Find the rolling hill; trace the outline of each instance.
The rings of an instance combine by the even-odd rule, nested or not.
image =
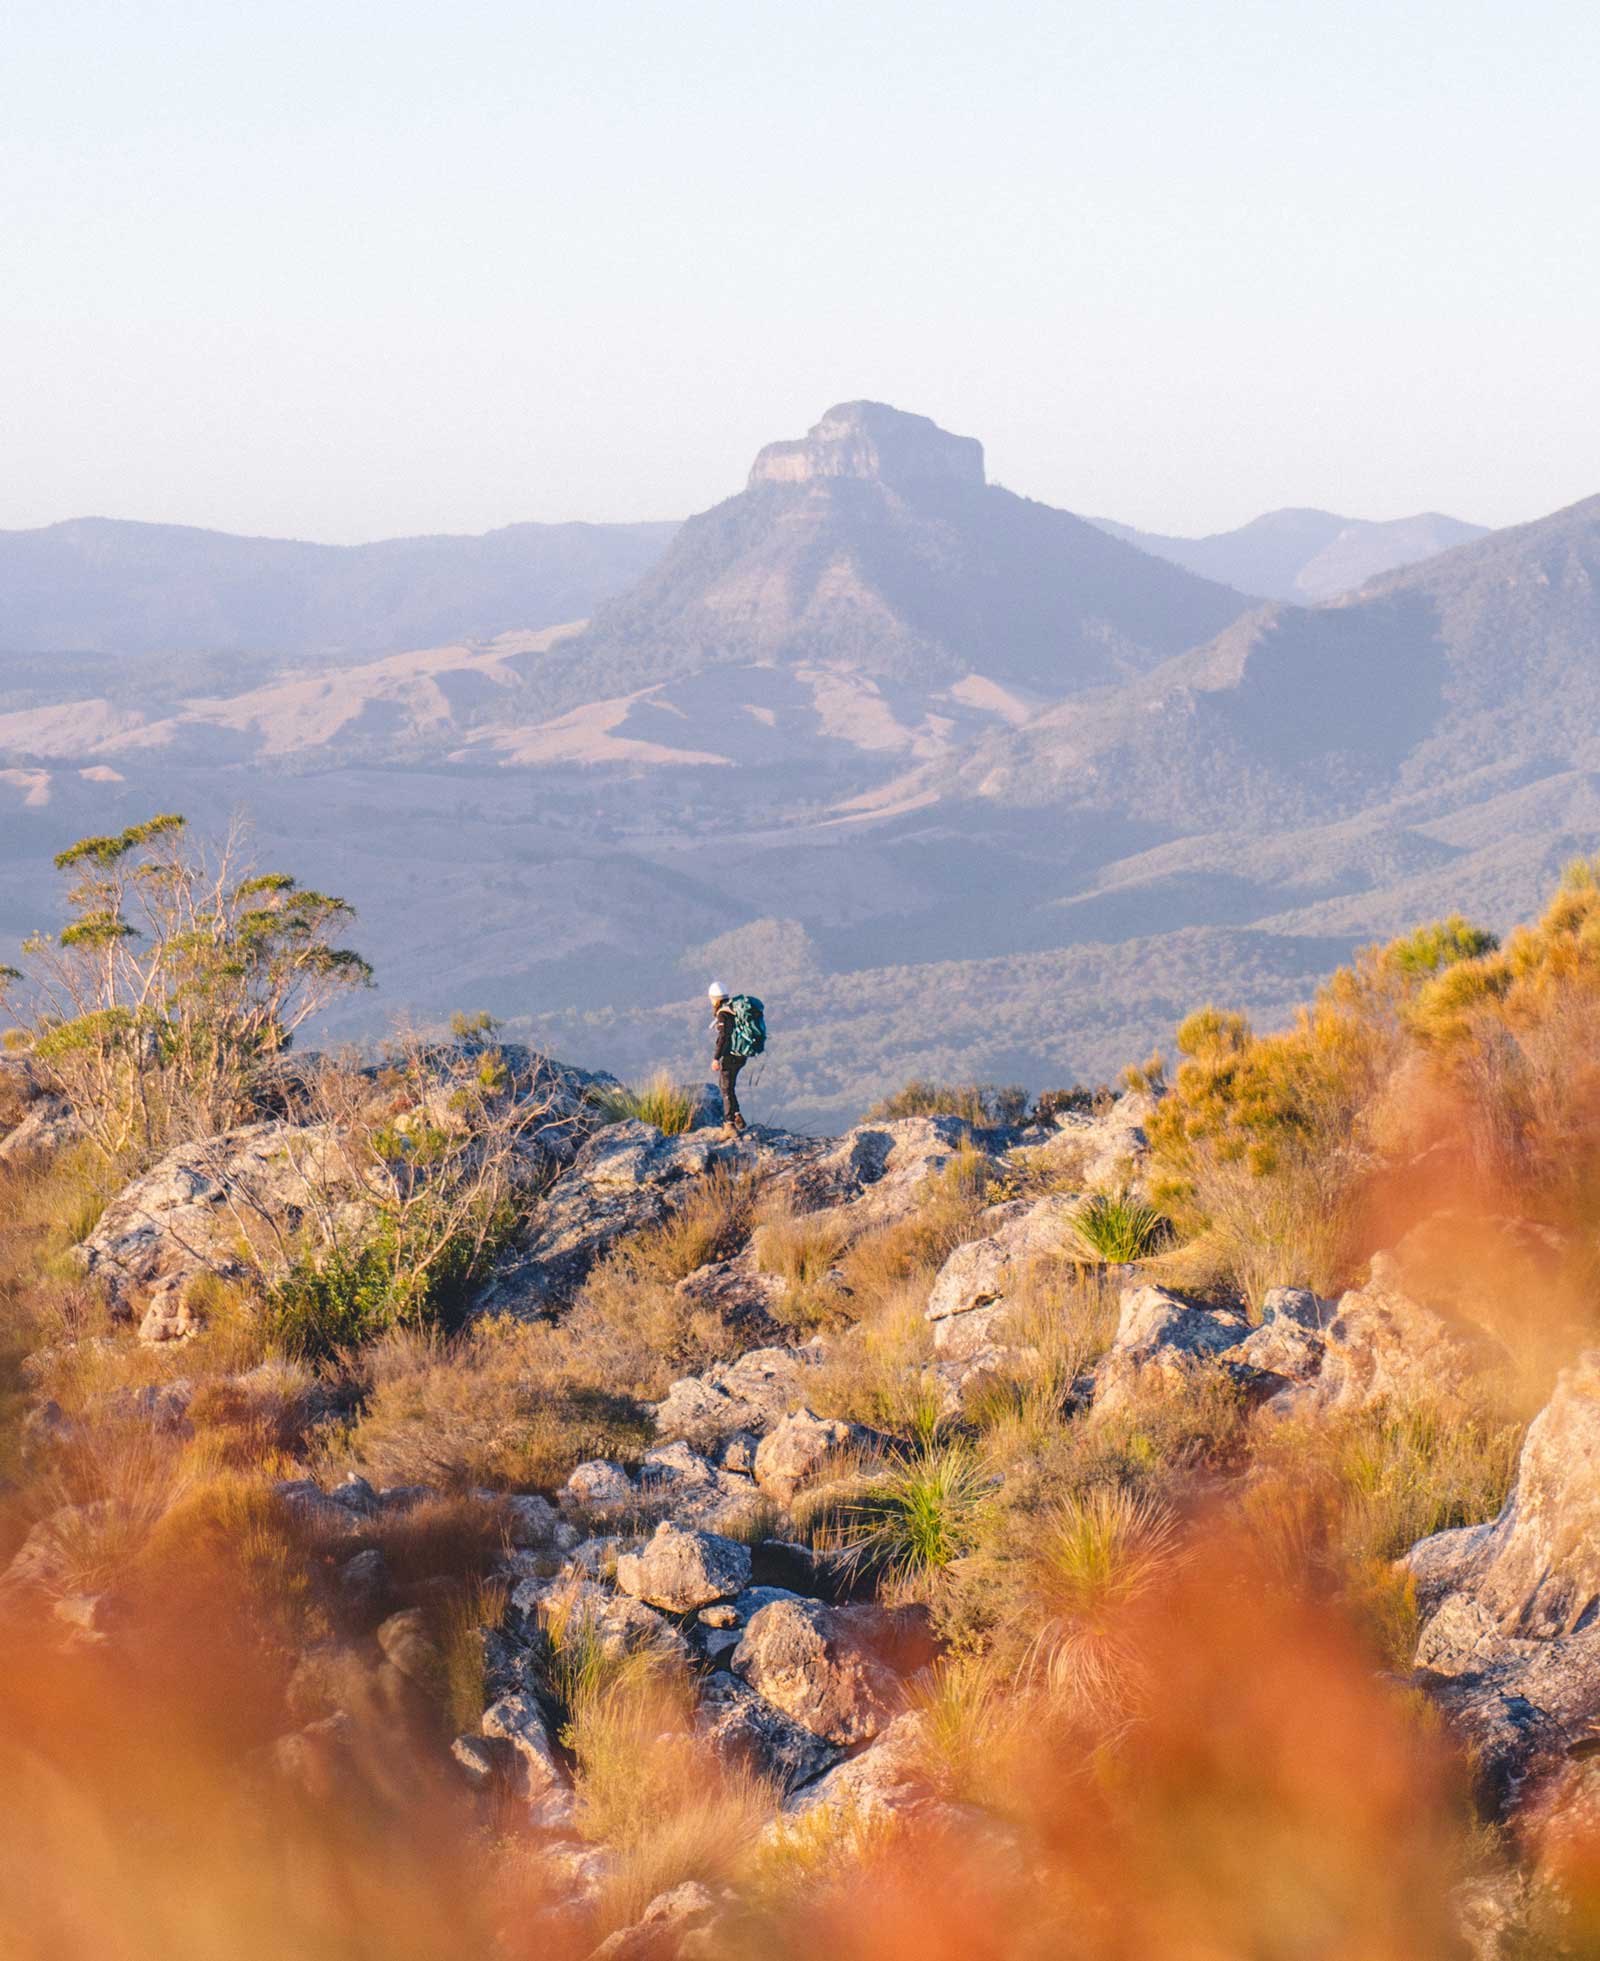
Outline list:
[[[316,657],[374,654],[555,624],[583,617],[641,573],[667,547],[674,524],[519,524],[476,537],[417,537],[347,547],[246,537],[184,527],[87,518],[27,531],[0,532],[0,650],[8,653],[239,654]]]
[[[243,805],[254,815],[263,856],[353,900],[382,985],[326,1033],[359,1032],[393,1015],[485,1008],[580,1062],[702,1067],[703,985],[710,968],[768,998],[775,1041],[756,1089],[758,1113],[834,1125],[912,1074],[975,1069],[1039,1086],[1110,1074],[1209,994],[1275,1018],[1362,941],[1457,908],[1501,928],[1523,914],[1563,860],[1600,842],[1600,498],[1386,574],[1332,604],[1257,603],[984,481],[980,445],[878,404],[845,404],[801,439],[763,449],[743,491],[695,519],[585,626],[444,635],[418,650],[311,660],[283,654],[0,656],[0,951],[51,916],[50,854],[75,837],[175,805],[212,827]]]
[[[1351,519],[1320,510],[1293,508],[1266,513],[1230,531],[1193,539],[1150,533],[1103,518],[1091,520],[1111,535],[1191,571],[1255,595],[1309,606],[1351,591],[1386,572],[1418,562],[1484,535],[1486,528],[1435,512],[1387,521]]]

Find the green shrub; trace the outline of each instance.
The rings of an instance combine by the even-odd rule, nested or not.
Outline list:
[[[1146,1258],[1160,1246],[1170,1232],[1169,1222],[1157,1207],[1124,1191],[1092,1195],[1079,1209],[1073,1221],[1073,1231],[1082,1248],[1093,1257],[1111,1264],[1131,1263]]]
[[[255,873],[242,863],[237,833],[213,847],[192,838],[182,817],[169,812],[107,836],[86,837],[56,855],[55,867],[66,876],[68,921],[56,935],[36,934],[23,945],[28,974],[0,965],[0,1007],[13,1003],[31,1036],[30,1057],[43,1083],[68,1099],[91,1145],[112,1165],[147,1161],[173,1140],[213,1136],[252,1114],[255,1089],[301,1025],[345,989],[370,984],[371,970],[358,954],[332,943],[354,915],[345,900],[300,886],[286,873]]]
[[[590,1092],[590,1101],[608,1123],[635,1119],[651,1125],[668,1135],[682,1134],[692,1129],[699,1107],[699,1097],[693,1089],[677,1083],[663,1070],[641,1085],[598,1086]]]
[[[1376,1161],[1371,1122],[1380,1099],[1415,1039],[1412,1026],[1418,1003],[1459,988],[1456,975],[1476,973],[1490,959],[1491,937],[1455,918],[1362,953],[1350,967],[1337,971],[1286,1031],[1258,1037],[1244,1016],[1207,1006],[1190,1015],[1176,1031],[1183,1062],[1147,1124],[1156,1169],[1151,1191],[1183,1234],[1206,1241],[1220,1276],[1240,1288],[1253,1304],[1274,1284],[1296,1284],[1333,1294],[1346,1282],[1357,1254],[1354,1238],[1359,1202]]]
[[[381,1231],[354,1252],[337,1247],[299,1257],[268,1291],[264,1319],[269,1345],[291,1359],[317,1362],[360,1347],[394,1326],[449,1329],[459,1326],[490,1250],[471,1233],[459,1233],[433,1251],[432,1263],[421,1271],[407,1271],[398,1259],[391,1235]]]
[[[934,1577],[976,1549],[996,1484],[972,1450],[962,1445],[931,1446],[895,1464],[836,1512],[830,1524],[847,1570],[870,1573],[893,1586],[916,1585]]]

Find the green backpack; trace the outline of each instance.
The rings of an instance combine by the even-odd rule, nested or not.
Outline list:
[[[735,1058],[748,1059],[763,1052],[766,1046],[767,1036],[763,1003],[758,997],[741,994],[733,997],[729,1004],[734,1017],[728,1045]]]

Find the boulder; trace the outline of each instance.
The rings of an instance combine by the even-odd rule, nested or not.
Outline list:
[[[777,1327],[782,1322],[781,1304],[787,1290],[782,1276],[762,1270],[754,1247],[749,1244],[736,1254],[700,1267],[679,1282],[675,1290],[684,1299],[712,1310],[730,1325],[758,1337],[760,1332]]]
[[[849,1745],[868,1741],[887,1725],[899,1700],[899,1679],[884,1657],[884,1615],[867,1607],[831,1607],[815,1601],[781,1598],[768,1603],[750,1618],[732,1661],[733,1670],[766,1701],[829,1743]]]
[[[681,1633],[663,1614],[629,1594],[616,1592],[587,1578],[566,1575],[549,1578],[530,1578],[520,1581],[511,1592],[510,1605],[526,1633],[555,1622],[570,1626],[575,1621],[589,1623],[603,1652],[610,1658],[657,1647],[686,1658],[690,1650]]]
[[[1146,1126],[1157,1100],[1146,1091],[1119,1095],[1103,1110],[1059,1110],[1009,1150],[1007,1160],[1031,1174],[1047,1176],[1057,1188],[1082,1193],[1126,1190],[1142,1196],[1150,1157]]]
[[[1116,1335],[1096,1374],[1095,1411],[1106,1412],[1121,1406],[1141,1386],[1179,1387],[1249,1335],[1248,1323],[1239,1314],[1201,1307],[1154,1285],[1143,1285],[1123,1292]]]
[[[980,1150],[997,1172],[1001,1164],[972,1125],[956,1117],[934,1116],[861,1124],[826,1146],[780,1181],[779,1189],[795,1212],[822,1212],[838,1223],[848,1237],[907,1218],[921,1205],[927,1186],[959,1153]]]
[[[328,1490],[328,1496],[363,1517],[373,1517],[381,1511],[382,1504],[377,1492],[367,1478],[352,1470]]]
[[[481,1726],[484,1737],[505,1741],[514,1753],[514,1775],[518,1794],[532,1806],[566,1793],[566,1776],[535,1698],[519,1690],[498,1699],[485,1710]]]
[[[1550,1400],[1526,1432],[1512,1492],[1494,1522],[1437,1534],[1413,1547],[1405,1560],[1416,1582],[1422,1622],[1415,1660],[1418,1675],[1472,1746],[1490,1794],[1504,1807],[1515,1801],[1531,1771],[1544,1768],[1590,1737],[1600,1706],[1600,1350],[1589,1350],[1559,1376]]]
[[[664,1221],[674,1209],[692,1197],[707,1172],[727,1163],[768,1176],[820,1152],[818,1142],[768,1130],[732,1143],[705,1129],[671,1136],[635,1118],[601,1127],[587,1139],[544,1199],[530,1243],[502,1266],[484,1295],[482,1305],[491,1310],[529,1316],[547,1315],[570,1301],[597,1262],[618,1240]]]
[[[747,1430],[738,1430],[716,1447],[716,1461],[719,1467],[731,1474],[754,1479],[755,1461],[760,1439],[755,1433]]]
[[[560,1504],[604,1511],[628,1506],[637,1502],[638,1493],[627,1473],[618,1465],[608,1460],[588,1460],[575,1467],[556,1494]]]
[[[973,1362],[993,1360],[997,1332],[1010,1298],[1026,1275],[1045,1263],[1060,1263],[1072,1243],[1071,1232],[1078,1201],[1059,1193],[1032,1202],[1022,1201],[992,1208],[988,1216],[994,1227],[988,1235],[955,1248],[947,1258],[930,1291],[925,1317],[934,1325],[934,1344],[942,1359]]]
[[[907,1712],[895,1718],[867,1748],[852,1756],[818,1780],[794,1791],[784,1806],[785,1820],[795,1820],[820,1811],[837,1813],[865,1824],[902,1819],[933,1801],[934,1788],[926,1769],[923,1719],[916,1712]]]
[[[364,1215],[346,1170],[336,1134],[327,1126],[299,1128],[280,1121],[248,1125],[214,1138],[175,1147],[113,1199],[76,1253],[84,1269],[105,1285],[116,1308],[142,1314],[141,1336],[160,1341],[189,1332],[193,1325],[187,1296],[192,1282],[207,1273],[238,1280],[279,1264],[292,1237],[333,1227],[349,1235],[359,1232]]]
[[[730,1530],[757,1510],[757,1493],[748,1476],[732,1474],[711,1463],[680,1440],[648,1451],[640,1462],[638,1481],[640,1509],[672,1517],[679,1522],[711,1530]]]
[[[577,1530],[548,1500],[537,1494],[505,1493],[479,1488],[472,1495],[485,1505],[498,1509],[505,1520],[506,1538],[511,1547],[518,1550],[565,1551],[577,1543]]]
[[[312,1478],[276,1480],[271,1487],[275,1498],[292,1512],[300,1523],[330,1537],[353,1536],[360,1531],[361,1517],[356,1510],[324,1492]]]
[[[843,1751],[773,1706],[737,1676],[721,1668],[704,1678],[695,1726],[724,1762],[745,1766],[787,1793],[823,1774],[840,1760]]]
[[[1281,1288],[1270,1290],[1263,1301],[1262,1324],[1229,1351],[1230,1359],[1247,1368],[1300,1384],[1310,1381],[1320,1371],[1326,1350],[1322,1332],[1336,1315],[1337,1305],[1302,1289]]]
[[[738,1594],[750,1581],[751,1555],[747,1545],[703,1531],[685,1530],[669,1520],[662,1522],[642,1552],[620,1556],[617,1566],[617,1585],[627,1594],[672,1613],[686,1613]]]
[[[49,1156],[79,1141],[84,1132],[70,1104],[61,1096],[45,1095],[32,1102],[18,1121],[0,1140],[0,1164],[20,1164]]]
[[[681,1437],[703,1448],[726,1442],[743,1432],[757,1438],[767,1435],[804,1396],[808,1372],[816,1358],[806,1350],[789,1347],[766,1347],[750,1350],[732,1362],[717,1364],[700,1375],[673,1382],[664,1400],[649,1408],[658,1433],[664,1437]]]
[[[849,1449],[868,1449],[879,1440],[875,1433],[860,1425],[838,1419],[820,1417],[803,1406],[782,1419],[760,1443],[755,1457],[755,1478],[760,1490],[778,1504],[787,1508],[801,1484],[816,1474],[832,1456]]]
[[[72,1591],[68,1581],[75,1561],[74,1548],[83,1539],[100,1531],[115,1515],[110,1501],[102,1499],[58,1508],[32,1526],[0,1578],[0,1605],[8,1598],[38,1592]]]
[[[1321,1333],[1325,1353],[1315,1380],[1301,1396],[1320,1413],[1349,1411],[1386,1399],[1468,1404],[1481,1377],[1507,1365],[1506,1352],[1477,1326],[1418,1301],[1401,1287],[1397,1265],[1388,1254],[1373,1257],[1367,1286],[1345,1293]]]
[[[725,1917],[729,1902],[700,1882],[691,1880],[653,1898],[637,1921],[612,1933],[594,1951],[590,1961],[700,1961],[725,1951],[717,1935],[718,1923]]]
[[[452,1740],[450,1754],[467,1784],[479,1791],[495,1788],[513,1775],[517,1762],[516,1750],[504,1738],[480,1736],[464,1733]]]
[[[443,1671],[442,1657],[420,1608],[410,1608],[389,1616],[376,1630],[376,1641],[386,1660],[405,1678],[420,1689],[429,1690],[440,1681]]]
[[[340,1605],[345,1619],[357,1627],[370,1625],[380,1614],[391,1593],[390,1577],[382,1550],[372,1547],[355,1554],[339,1567],[337,1583]]]

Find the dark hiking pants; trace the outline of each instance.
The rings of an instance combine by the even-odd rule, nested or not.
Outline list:
[[[734,1124],[736,1120],[742,1120],[736,1089],[737,1078],[747,1058],[728,1056],[717,1065],[717,1077],[723,1101],[725,1124]]]

